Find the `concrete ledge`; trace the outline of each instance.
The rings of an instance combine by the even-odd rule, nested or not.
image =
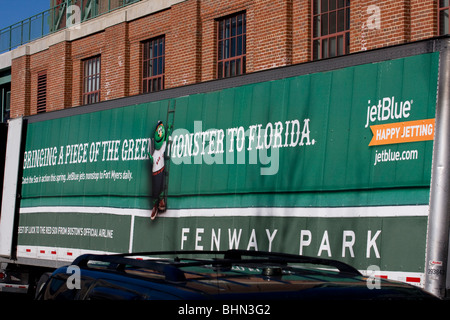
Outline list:
[[[11,67],[12,57],[12,52],[10,51],[8,52],[6,52],[0,55],[0,70],[9,68]]]

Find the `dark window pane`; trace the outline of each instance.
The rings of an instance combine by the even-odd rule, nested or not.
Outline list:
[[[315,16],[313,19],[313,37],[320,37],[320,16]]]
[[[231,20],[227,19],[225,21],[225,33],[224,38],[229,38],[230,36],[230,21]]]
[[[344,38],[342,35],[337,37],[337,55],[341,55],[345,54],[344,47]]]
[[[160,40],[159,43],[158,55],[161,56],[163,55],[164,49],[164,42],[161,38]]]
[[[332,57],[336,56],[336,38],[334,37],[329,39],[329,56]]]
[[[322,58],[328,58],[328,39],[324,39],[323,41],[322,39]]]
[[[237,21],[236,17],[232,17],[231,20],[231,35],[232,37],[236,36],[237,26]]]
[[[225,66],[224,70],[225,69],[224,71],[225,77],[230,77],[230,72],[229,61],[227,61],[225,62]]]
[[[230,53],[230,39],[226,39],[224,42],[224,59],[228,59],[230,56],[229,51]]]
[[[162,74],[163,72],[163,61],[164,61],[162,57],[161,56],[158,60],[158,74]]]
[[[221,40],[224,38],[224,22],[222,21],[220,22],[219,23],[219,28],[218,35],[218,39]]]
[[[440,26],[439,24],[440,35],[448,34],[449,32],[449,11],[447,8],[446,10],[442,10],[440,11],[439,22]]]
[[[325,14],[321,15],[321,36],[329,35],[328,34],[328,14]]]
[[[342,9],[338,11],[337,24],[337,32],[341,32],[345,30],[345,11],[346,10]]]
[[[223,76],[223,62],[219,62],[218,65],[218,78],[222,78]]]
[[[315,60],[320,59],[320,40],[314,40],[313,45],[313,59]]]
[[[345,35],[345,50],[344,54],[348,54],[349,53],[350,41],[350,35],[351,34],[347,33]]]
[[[329,10],[332,11],[332,10],[336,10],[336,1],[338,0],[329,0]]]
[[[329,16],[329,33],[331,34],[336,33],[337,28],[336,27],[337,23],[336,18],[336,12],[334,11],[335,12],[331,12]]]
[[[243,38],[242,36],[238,36],[237,39],[237,55],[242,55],[243,51],[243,43],[242,45]]]
[[[144,59],[143,64],[143,78],[146,78],[148,75],[148,61],[145,61]]]
[[[237,34],[240,35],[243,33],[243,19],[242,15],[239,15],[237,18]]]
[[[322,0],[314,0],[313,3],[313,14],[316,15],[320,13],[320,1]]]
[[[234,38],[231,38],[230,40],[231,44],[231,48],[230,57],[235,57],[236,55],[236,40],[238,39]]]

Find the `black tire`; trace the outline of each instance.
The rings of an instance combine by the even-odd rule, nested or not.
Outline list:
[[[36,286],[35,297],[36,299],[39,293],[42,289],[47,281],[50,277],[52,273],[48,272],[46,272],[41,275],[38,282]]]

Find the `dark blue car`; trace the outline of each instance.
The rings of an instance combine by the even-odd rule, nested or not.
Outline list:
[[[37,296],[37,300],[228,300],[400,300],[425,300],[437,298],[421,289],[408,284],[363,276],[358,270],[344,263],[334,260],[276,253],[235,250],[216,252],[163,252],[111,255],[83,255],[77,258],[71,266],[59,268],[51,275]]]

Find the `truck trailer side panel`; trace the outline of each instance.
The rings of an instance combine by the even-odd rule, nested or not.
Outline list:
[[[285,252],[333,258],[347,262],[362,270],[375,265],[388,277],[423,285],[439,59],[439,52],[434,52],[395,59],[194,94],[30,123],[28,127],[23,165],[22,194],[18,234],[18,254],[21,258],[66,262],[83,252],[135,252],[161,250],[219,250],[235,248]],[[173,127],[166,163],[168,170],[167,211],[151,222],[151,170],[148,154],[158,119]]]

